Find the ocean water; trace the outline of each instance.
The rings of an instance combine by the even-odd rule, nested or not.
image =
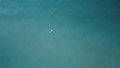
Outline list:
[[[0,68],[120,68],[120,1],[118,0],[0,0]]]

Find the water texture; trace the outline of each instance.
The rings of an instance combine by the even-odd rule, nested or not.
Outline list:
[[[120,1],[118,0],[0,0],[0,68],[120,68]]]

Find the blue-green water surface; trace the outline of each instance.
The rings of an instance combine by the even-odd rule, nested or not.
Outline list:
[[[0,0],[0,68],[120,68],[120,6],[120,1],[118,0]]]

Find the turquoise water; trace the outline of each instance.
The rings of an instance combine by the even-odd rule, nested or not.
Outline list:
[[[65,0],[0,0],[0,68],[120,68],[120,15],[120,1],[118,0]]]

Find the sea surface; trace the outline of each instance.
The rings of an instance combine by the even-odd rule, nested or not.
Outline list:
[[[0,68],[120,68],[120,0],[0,0]]]

